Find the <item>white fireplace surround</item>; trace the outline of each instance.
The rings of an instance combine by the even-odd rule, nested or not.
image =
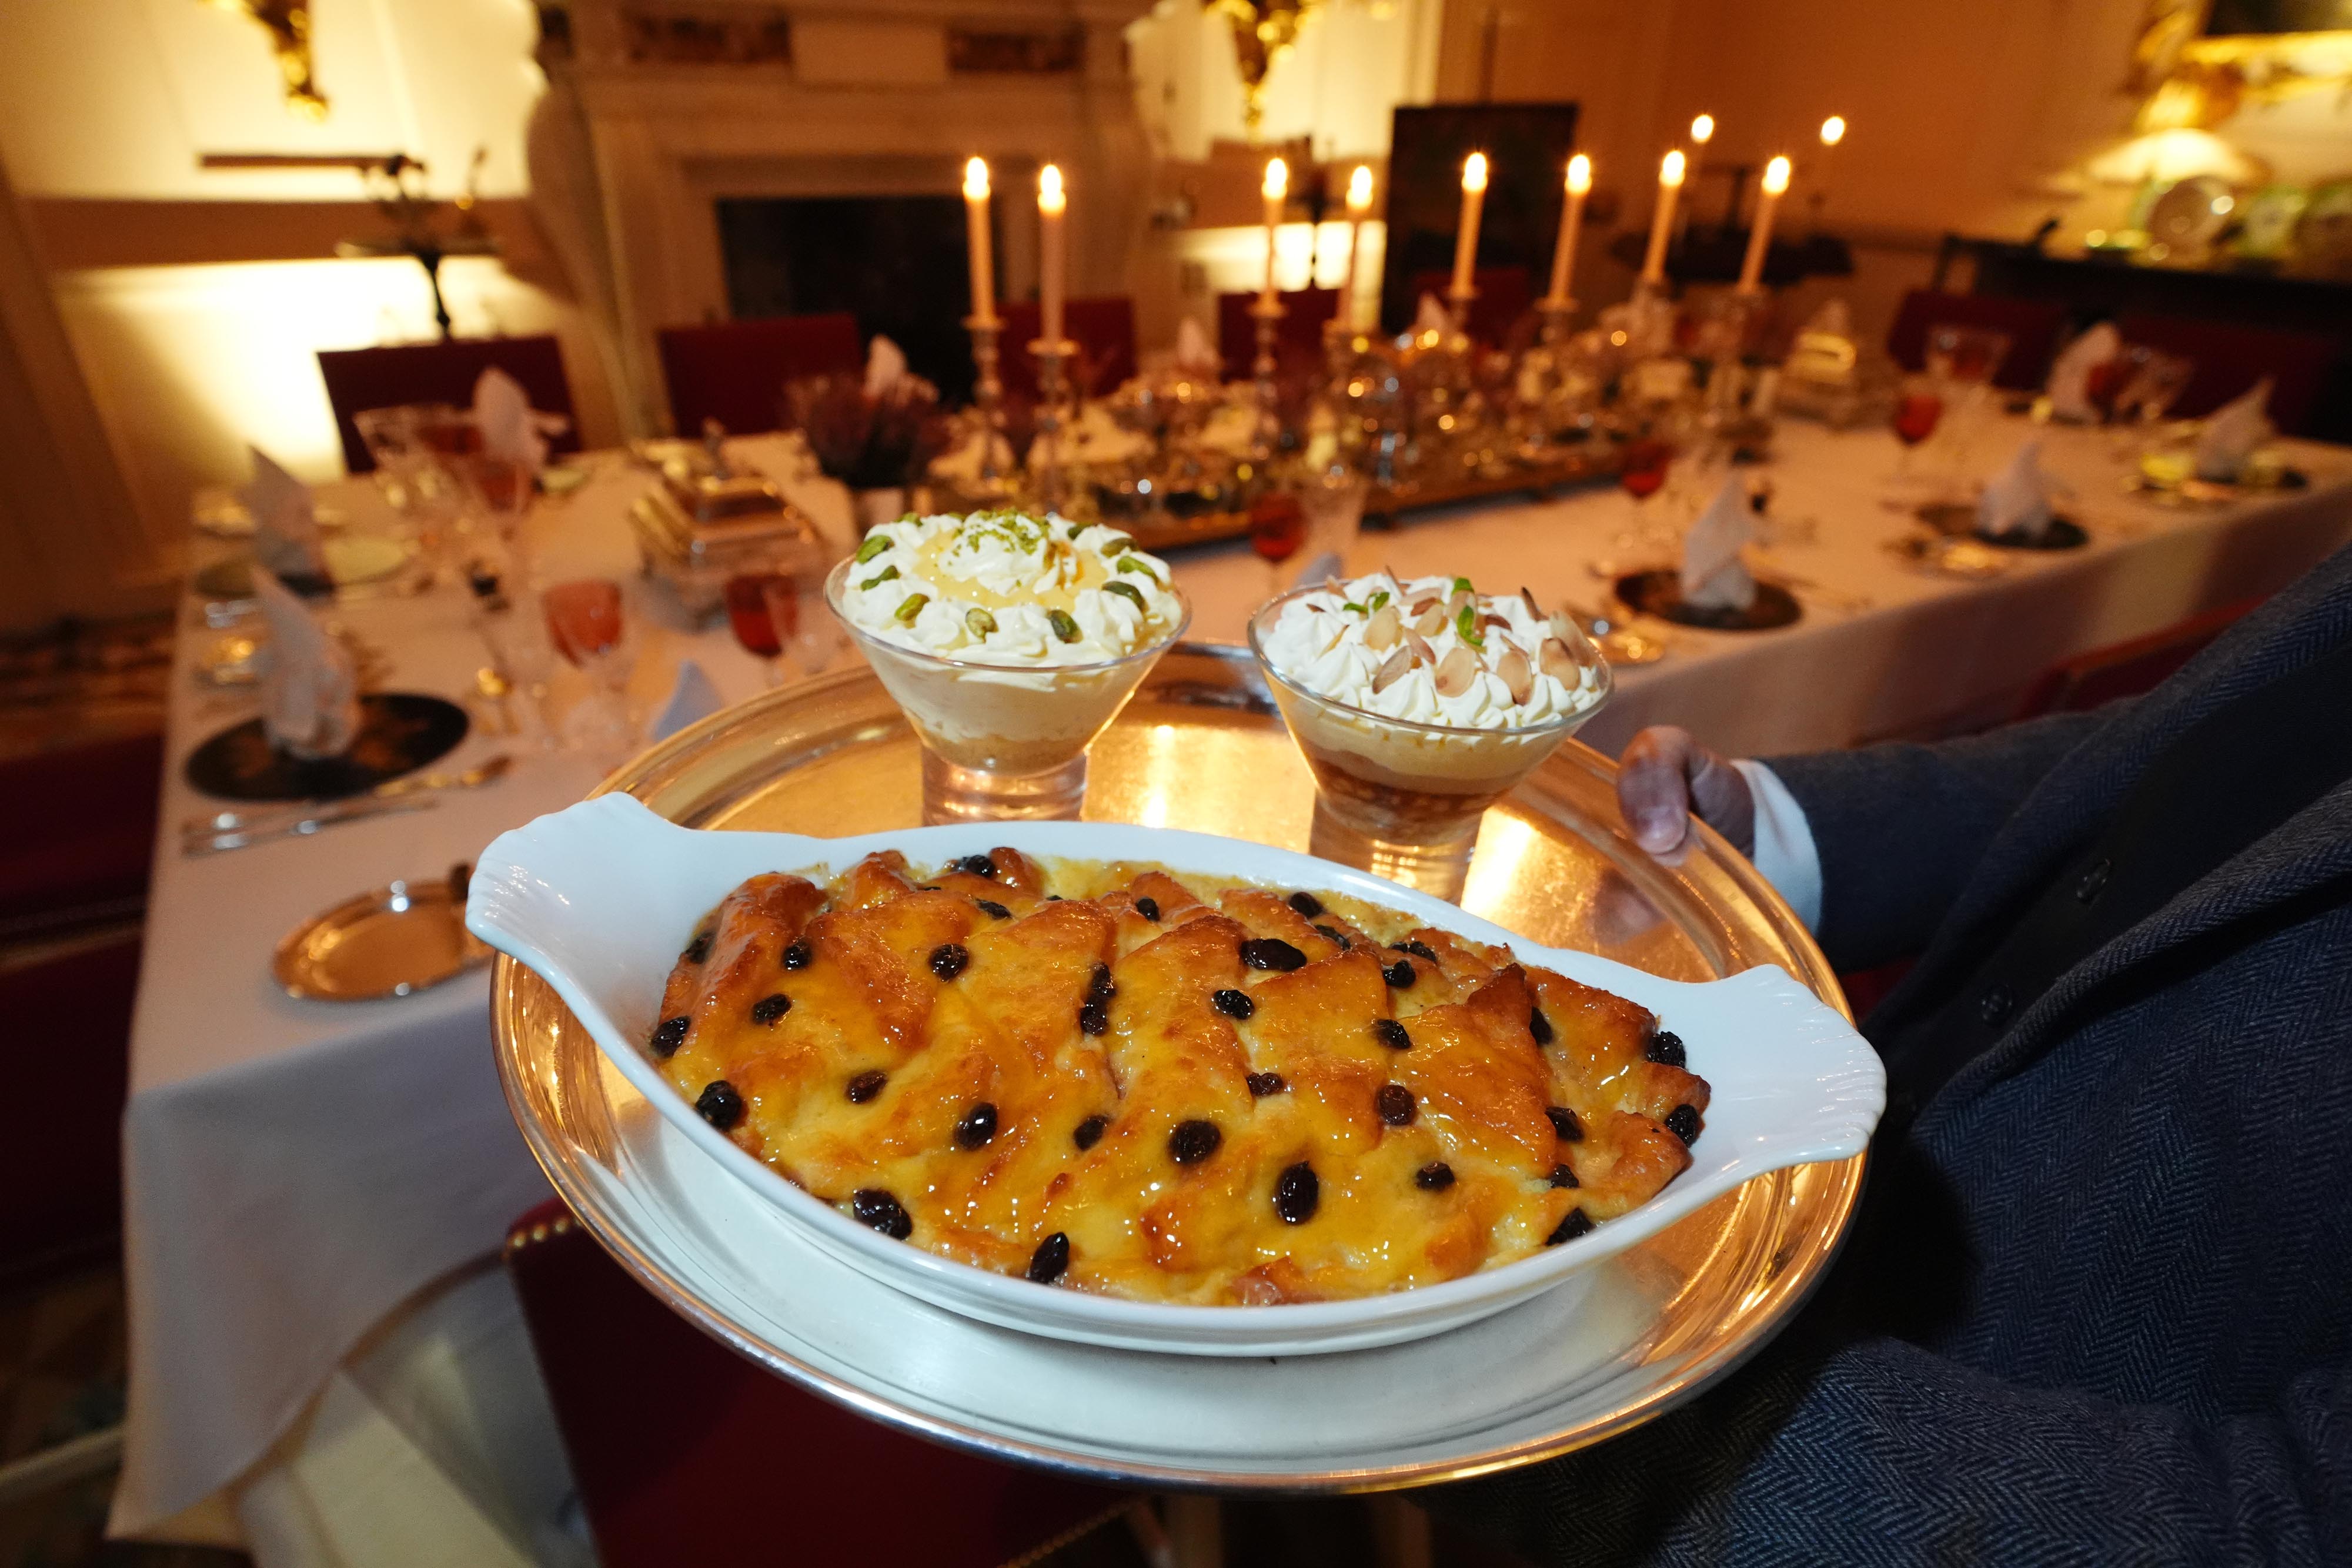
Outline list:
[[[1150,8],[1149,0],[820,0],[778,5],[723,0],[571,0],[572,58],[549,61],[551,90],[532,120],[530,151],[534,203],[600,333],[632,434],[661,430],[667,407],[653,349],[657,328],[726,319],[728,306],[715,203],[726,197],[954,193],[971,154],[990,161],[1003,238],[998,287],[1007,298],[1030,293],[1035,281],[1034,175],[1045,162],[1061,163],[1071,189],[1070,285],[1075,295],[1129,292],[1145,228],[1149,158],[1129,78],[1122,28]],[[752,21],[782,13],[790,18],[791,63],[672,64],[629,58],[630,18],[651,14]],[[1075,70],[963,73],[950,69],[950,32],[956,27],[1044,37],[1080,33],[1084,45]]]

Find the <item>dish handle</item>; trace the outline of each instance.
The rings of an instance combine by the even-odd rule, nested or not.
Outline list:
[[[1843,1015],[1779,967],[1767,965],[1687,988],[1691,1069],[1720,1086],[1706,1115],[1707,1134],[1696,1147],[1695,1182],[1706,1184],[1711,1167],[1730,1185],[1762,1172],[1811,1163],[1848,1159],[1865,1151],[1885,1106],[1885,1070],[1875,1050]],[[1735,1071],[1712,1069],[1708,1057],[1727,1049],[1759,1054]]]

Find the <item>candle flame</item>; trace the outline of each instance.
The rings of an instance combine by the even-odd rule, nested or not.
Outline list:
[[[1711,114],[1702,113],[1696,117],[1691,124],[1690,131],[1691,139],[1697,144],[1705,145],[1711,140],[1716,129],[1716,120]]]
[[[1287,182],[1287,170],[1286,162],[1279,158],[1270,159],[1265,168],[1263,185],[1263,193],[1268,199],[1281,199],[1286,194]]]
[[[963,193],[968,200],[979,201],[987,199],[991,193],[989,171],[983,159],[976,156],[969,160],[966,166],[963,187]]]
[[[1347,204],[1351,213],[1361,213],[1369,210],[1371,202],[1372,185],[1372,172],[1369,166],[1360,164],[1352,172],[1348,187]]]
[[[1820,140],[1824,146],[1834,146],[1841,142],[1846,132],[1847,123],[1843,116],[1833,115],[1824,120],[1821,128]]]
[[[1787,156],[1776,156],[1769,162],[1762,177],[1762,189],[1767,194],[1779,195],[1786,192],[1790,182],[1791,162]]]
[[[1488,181],[1488,163],[1485,153],[1473,152],[1466,159],[1464,165],[1462,185],[1465,192],[1482,192],[1486,188]]]
[[[1686,163],[1685,154],[1677,149],[1669,152],[1663,159],[1661,169],[1661,183],[1664,186],[1677,188],[1684,183]]]
[[[1041,213],[1058,215],[1066,209],[1066,202],[1062,173],[1057,165],[1047,163],[1040,171],[1038,178],[1038,203]]]
[[[1590,157],[1579,152],[1571,158],[1567,166],[1566,185],[1569,192],[1580,196],[1589,193],[1591,186],[1591,166]]]

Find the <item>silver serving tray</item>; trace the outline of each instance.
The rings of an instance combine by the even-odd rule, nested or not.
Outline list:
[[[1452,1479],[1542,1459],[1629,1429],[1681,1403],[1747,1359],[1783,1324],[1831,1264],[1860,1194],[1863,1157],[1762,1176],[1600,1268],[1588,1293],[1556,1292],[1465,1328],[1399,1346],[1315,1356],[1223,1361],[1092,1348],[990,1327],[916,1301],[823,1254],[638,1095],[536,975],[501,956],[491,992],[497,1062],[516,1120],[555,1187],[612,1253],[678,1312],[759,1364],[877,1420],[963,1448],[1087,1477],[1160,1488],[1366,1490]],[[1614,810],[1612,763],[1573,742],[1486,819],[1464,905],[1540,943],[1581,947],[1676,978],[1702,979],[1775,962],[1843,1009],[1834,978],[1801,925],[1745,861],[1711,838],[1678,868],[1657,864],[1622,836]],[[919,821],[919,754],[912,735],[879,685],[862,669],[783,690],[715,716],[635,760],[606,783],[691,826],[847,835]],[[1249,658],[1238,649],[1180,643],[1093,750],[1087,816],[1195,829],[1303,849],[1313,789]]]

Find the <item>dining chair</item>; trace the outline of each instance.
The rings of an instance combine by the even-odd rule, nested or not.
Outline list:
[[[1953,326],[1991,329],[2008,336],[2010,347],[1993,376],[1993,385],[2009,390],[2040,391],[2068,322],[2065,306],[2053,302],[1982,295],[1958,295],[1916,288],[1906,294],[1887,335],[1888,354],[1907,372],[1924,370],[1927,335],[1934,327]]]
[[[2284,434],[2305,434],[2316,400],[2341,357],[2338,339],[2149,313],[2126,313],[2115,321],[2123,340],[2187,358],[2194,366],[2188,382],[2170,406],[2169,414],[2183,418],[2201,417],[2246,392],[2266,375],[2273,382],[2266,402],[2270,419]]]
[[[1337,315],[1340,291],[1332,288],[1310,287],[1279,293],[1278,299],[1286,313],[1276,324],[1276,354],[1282,371],[1319,368],[1322,362],[1324,325]],[[1254,377],[1256,349],[1256,322],[1250,311],[1261,297],[1257,291],[1220,293],[1217,298],[1218,348],[1226,381],[1245,381]]]
[[[916,1563],[929,1568],[991,1568],[1034,1561],[1127,1512],[1134,1496],[942,1448],[866,1419],[751,1364],[672,1312],[612,1260],[558,1199],[525,1213],[509,1229],[504,1252],[604,1568],[774,1561],[780,1551],[807,1568]]]
[[[1065,306],[1065,332],[1079,346],[1076,362],[1068,371],[1082,396],[1105,396],[1135,375],[1138,362],[1136,333],[1132,300],[1124,296],[1066,299]],[[999,378],[1007,398],[1034,402],[1037,390],[1037,366],[1028,346],[1041,336],[1040,306],[1034,301],[1008,301],[1001,307]]]
[[[563,416],[567,427],[548,438],[551,453],[572,453],[581,449],[573,402],[557,339],[545,335],[467,339],[353,350],[319,350],[316,356],[337,425],[348,474],[371,473],[375,465],[355,423],[356,414],[371,409],[432,402],[470,406],[477,380],[494,365],[520,383],[534,411]]]
[[[1475,340],[1489,347],[1500,347],[1523,317],[1532,308],[1534,298],[1528,268],[1517,265],[1477,268],[1473,272],[1474,295],[1465,329]],[[1444,303],[1453,279],[1449,271],[1430,270],[1413,274],[1410,298],[1415,311],[1423,294],[1431,294]]]
[[[2261,595],[2218,607],[2147,635],[2094,649],[2054,663],[2033,680],[2014,716],[2022,720],[2051,714],[2085,712],[2123,697],[2139,695],[2158,686],[2263,601]]]
[[[862,369],[866,349],[855,317],[844,311],[815,315],[757,319],[660,329],[656,337],[674,433],[688,439],[700,434],[706,420],[715,419],[731,434],[751,434],[784,428],[783,388],[788,382],[814,376],[856,373]]]

